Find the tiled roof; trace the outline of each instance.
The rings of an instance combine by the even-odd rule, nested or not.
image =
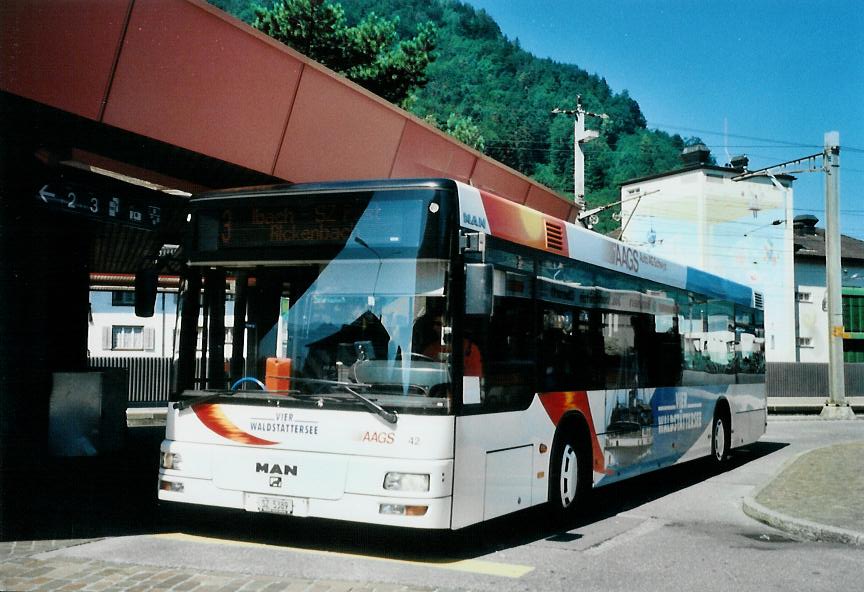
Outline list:
[[[826,255],[825,238],[825,229],[813,227],[796,228],[794,235],[795,257],[812,257],[824,259]],[[845,235],[841,235],[841,257],[845,260],[860,260],[864,263],[864,241]]]

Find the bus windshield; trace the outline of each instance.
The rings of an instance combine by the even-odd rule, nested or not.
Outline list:
[[[302,390],[317,389],[313,382],[304,384],[303,380],[322,380],[375,385],[378,389],[405,395],[442,396],[441,389],[450,382],[447,356],[441,354],[445,261],[419,261],[333,260],[321,273],[306,292],[293,304],[283,295],[277,345],[278,356],[291,359],[298,388]]]
[[[435,191],[389,192],[347,196],[315,196],[315,208],[307,195],[265,204],[209,203],[197,213],[197,250],[193,255],[193,271],[201,270],[204,297],[199,320],[198,356],[211,362],[197,364],[199,372],[195,386],[224,391],[245,377],[243,394],[255,393],[255,380],[267,388],[261,394],[276,392],[288,397],[322,395],[349,400],[357,393],[394,406],[450,408],[451,374],[448,343],[451,323],[447,305],[448,249],[445,226],[434,216],[440,212]],[[331,209],[340,197],[347,206],[341,209]],[[327,217],[330,224],[315,223],[315,216]],[[224,359],[225,374],[220,369],[218,359]]]

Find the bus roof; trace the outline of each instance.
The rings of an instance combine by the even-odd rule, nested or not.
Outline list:
[[[319,193],[352,192],[414,188],[421,189],[446,189],[453,190],[458,183],[452,179],[434,178],[388,179],[333,181],[306,183],[289,183],[214,190],[194,195],[191,202],[238,197],[239,198],[266,196]]]
[[[457,182],[460,205],[460,223],[463,228],[480,232],[530,247],[650,280],[747,306],[754,306],[754,293],[751,288],[702,270],[659,257],[649,252],[538,211],[502,198],[491,193]]]

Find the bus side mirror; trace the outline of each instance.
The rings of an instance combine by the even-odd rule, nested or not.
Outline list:
[[[465,313],[471,315],[480,315],[491,316],[493,308],[494,297],[493,292],[493,268],[492,264],[468,263],[466,267],[466,292]]]
[[[158,285],[158,272],[154,269],[136,271],[135,282],[135,314],[139,317],[152,317],[154,314]]]

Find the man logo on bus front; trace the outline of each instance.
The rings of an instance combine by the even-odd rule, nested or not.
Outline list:
[[[272,475],[292,475],[296,477],[298,474],[298,465],[280,464],[275,463],[273,464],[256,462],[255,473],[266,473]]]

